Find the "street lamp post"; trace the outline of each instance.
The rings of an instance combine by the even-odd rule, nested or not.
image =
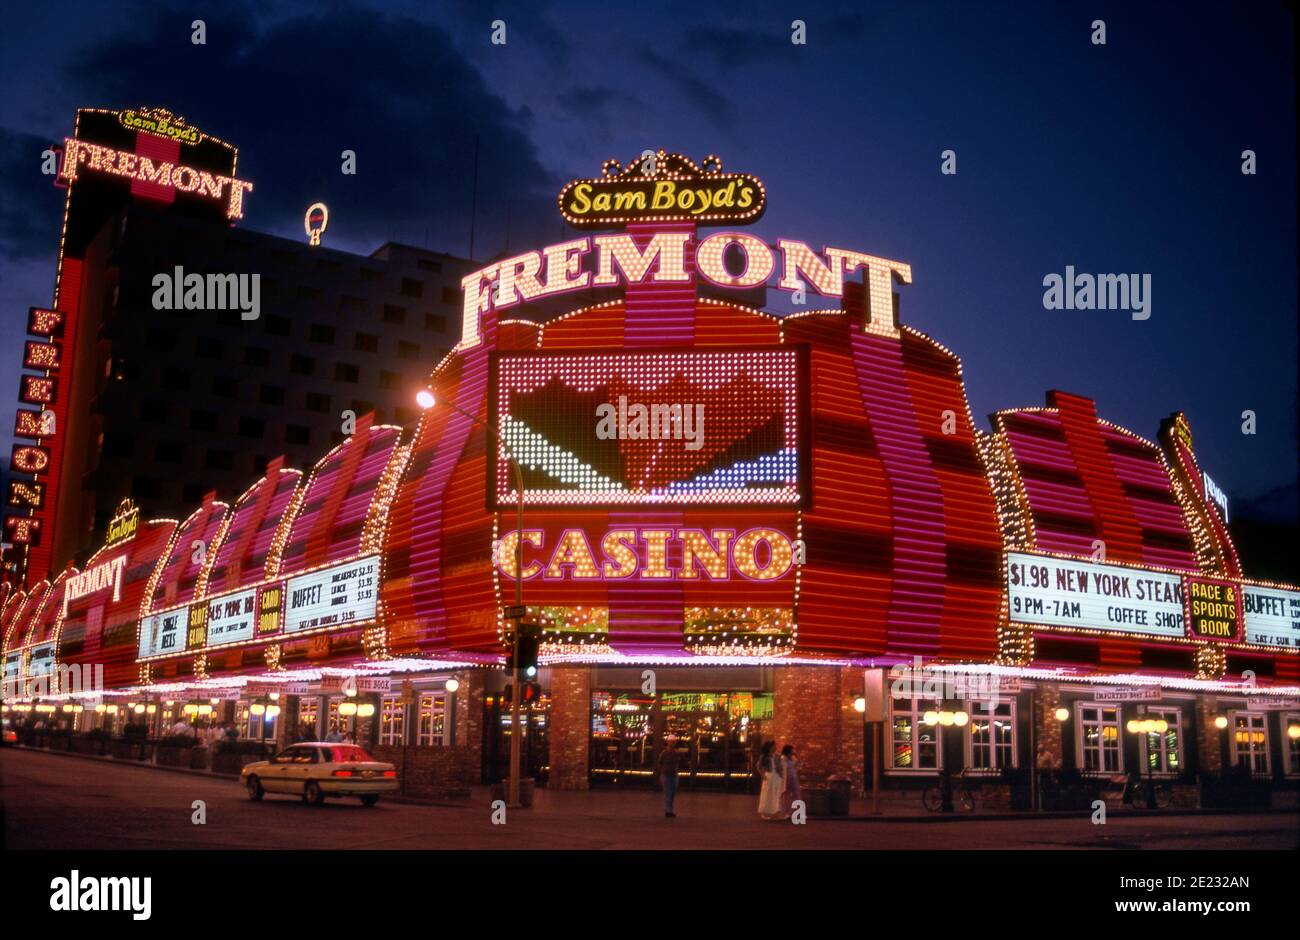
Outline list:
[[[511,707],[510,765],[507,792],[508,806],[515,807],[520,806],[520,772],[521,760],[520,715],[522,696],[519,666],[519,642],[524,616],[522,593],[524,488],[521,466],[513,453],[501,438],[496,427],[483,421],[474,415],[460,408],[453,401],[445,400],[446,405],[478,426],[482,427],[505,452],[514,472],[517,495],[517,515],[515,547],[515,593],[512,617],[515,621],[512,661],[513,665]],[[429,410],[438,403],[431,390],[423,389],[417,395],[417,402],[423,410]],[[489,471],[495,474],[495,467]]]
[[[1153,719],[1148,717],[1140,720],[1135,719],[1128,722],[1126,728],[1139,737],[1139,744],[1143,747],[1146,766],[1146,803],[1148,809],[1153,810],[1158,809],[1153,782],[1153,764],[1159,752],[1152,749],[1151,744],[1151,735],[1156,734],[1164,734],[1169,724],[1162,718]]]

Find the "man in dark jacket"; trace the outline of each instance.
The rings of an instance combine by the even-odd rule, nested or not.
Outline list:
[[[665,810],[665,817],[670,818],[675,818],[674,801],[678,786],[678,778],[680,757],[675,736],[669,736],[666,741],[660,753],[657,764],[657,770],[663,790]]]

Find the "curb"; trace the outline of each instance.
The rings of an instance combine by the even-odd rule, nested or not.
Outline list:
[[[224,780],[239,784],[240,775],[220,774],[207,770],[160,765],[149,762],[118,760],[109,755],[80,754],[75,752],[32,747],[20,744],[13,745],[14,749],[32,753],[45,754],[104,763],[111,763],[117,766],[129,767],[203,777],[213,780]],[[384,801],[389,802],[442,807],[447,808],[469,808],[470,800],[459,802],[448,802],[408,796],[385,794]]]
[[[937,814],[896,816],[880,815],[857,815],[808,817],[820,821],[874,823],[906,822],[911,823],[981,822],[1047,819],[1081,819],[1090,817],[1092,811],[1044,811],[1038,812],[971,814]],[[1107,819],[1175,817],[1279,815],[1295,815],[1296,809],[1270,807],[1234,809],[1228,808],[1107,811]]]

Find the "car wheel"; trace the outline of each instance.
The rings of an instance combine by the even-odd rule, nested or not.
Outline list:
[[[308,781],[304,787],[303,798],[304,801],[314,805],[318,805],[324,802],[325,796],[318,784],[314,781]]]
[[[263,797],[265,792],[257,776],[251,774],[246,781],[246,787],[250,800],[255,801],[260,801]]]
[[[379,800],[379,794],[364,794],[359,797],[360,801],[364,806],[369,807],[374,806]]]

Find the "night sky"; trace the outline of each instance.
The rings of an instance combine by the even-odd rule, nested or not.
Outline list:
[[[1202,465],[1230,495],[1233,515],[1292,522],[1297,512],[1297,284],[1295,64],[1291,15],[1282,4],[1044,4],[755,2],[729,5],[691,3],[524,3],[61,3],[6,10],[0,50],[0,397],[12,414],[27,307],[50,303],[64,193],[40,173],[41,151],[71,133],[75,108],[163,106],[239,148],[239,177],[254,182],[242,226],[302,240],[303,209],[318,198],[330,204],[328,245],[365,254],[391,239],[462,255],[469,250],[474,141],[479,140],[480,193],[474,256],[545,246],[564,234],[554,197],[567,179],[596,174],[607,157],[628,161],[648,148],[722,157],[724,168],[757,174],[767,185],[769,208],[754,233],[846,248],[912,263],[915,283],[900,287],[901,318],[961,355],[973,412],[1042,403],[1049,387],[1094,397],[1101,415],[1150,439],[1170,411],[1188,413]],[[1045,311],[1042,278],[1068,265],[1079,271],[1151,274],[1152,317],[1136,323],[1126,311]],[[339,173],[343,149],[357,151],[357,176]],[[956,150],[958,175],[940,174],[940,153]],[[793,19],[807,21],[807,45],[789,43]],[[191,44],[191,21],[206,20],[207,45]],[[494,18],[507,22],[506,45],[489,42]],[[1258,174],[1240,172],[1244,149],[1257,152]],[[1259,416],[1256,436],[1240,433],[1246,408]],[[1107,45],[1091,43],[1093,19],[1106,21]]]

